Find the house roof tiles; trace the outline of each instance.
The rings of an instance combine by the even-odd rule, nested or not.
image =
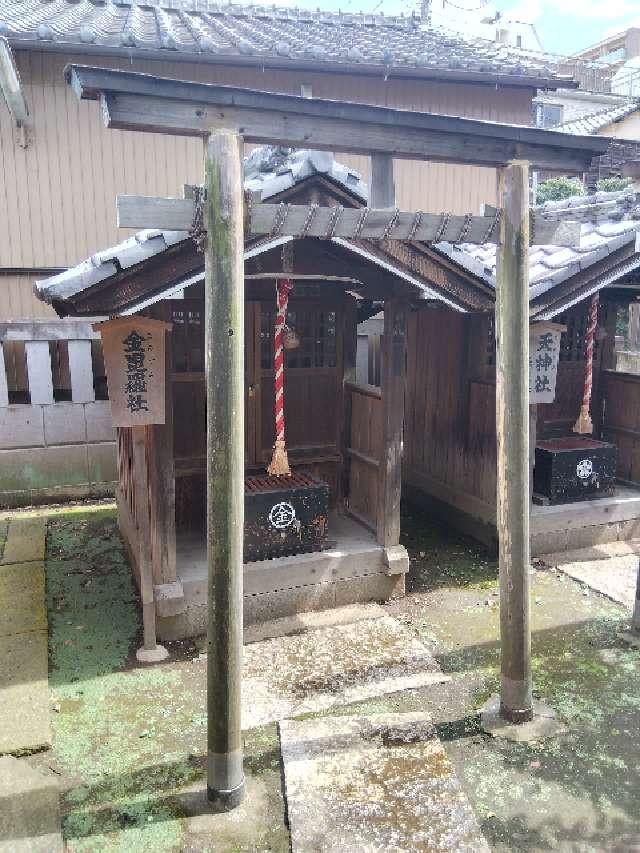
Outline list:
[[[523,82],[561,80],[556,63],[548,57],[479,38],[472,39],[423,24],[420,17],[387,16],[374,13],[337,13],[256,5],[240,5],[199,0],[150,0],[144,3],[116,0],[0,0],[0,35],[6,35],[15,48],[38,45],[43,49],[80,49],[82,53],[93,52],[145,55],[162,52],[177,58],[210,61],[255,61],[265,65],[323,67],[328,65],[371,66],[414,76],[430,76],[444,72],[510,77]]]
[[[620,121],[640,108],[637,98],[621,104],[605,108],[557,126],[552,130],[579,135],[596,135],[601,130],[613,123]]]

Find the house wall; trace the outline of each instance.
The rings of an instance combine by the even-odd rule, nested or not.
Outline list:
[[[96,102],[79,102],[63,79],[63,67],[69,62],[87,63],[87,56],[17,51],[16,57],[32,120],[25,149],[6,109],[0,109],[0,161],[4,178],[0,186],[0,207],[12,213],[0,233],[0,271],[8,272],[0,278],[0,318],[5,319],[51,316],[49,309],[38,308],[28,294],[38,270],[68,266],[122,239],[129,233],[115,227],[115,198],[117,194],[181,195],[182,184],[202,180],[202,142],[196,139],[108,130],[103,126],[100,110]],[[361,76],[230,67],[215,65],[127,60],[91,55],[91,63],[178,78],[223,83],[298,94],[301,84],[311,85],[314,96],[519,123],[529,125],[533,90],[522,88],[376,78]],[[477,212],[482,202],[496,203],[495,170],[463,166],[400,162],[396,164],[397,203],[406,209],[443,210]],[[367,175],[368,158],[336,155]]]
[[[600,135],[631,141],[640,141],[640,111],[633,113],[622,120],[611,124],[601,130]]]

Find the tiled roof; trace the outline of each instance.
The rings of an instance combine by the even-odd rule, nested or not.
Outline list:
[[[602,129],[615,122],[623,119],[639,109],[638,101],[634,99],[621,104],[605,108],[557,126],[552,130],[579,135],[595,135]]]
[[[316,67],[341,66],[378,67],[390,74],[394,68],[415,76],[434,76],[447,71],[450,75],[501,76],[552,81],[558,77],[557,65],[547,57],[483,39],[469,39],[452,32],[424,26],[419,17],[391,17],[380,14],[353,14],[210,2],[206,0],[178,0],[139,2],[125,0],[0,0],[0,35],[6,35],[14,47],[38,46],[42,49],[79,50],[83,53],[116,53],[143,56],[155,55],[215,62],[232,61],[267,65]]]
[[[579,196],[555,202],[548,202],[536,208],[540,213],[570,221],[578,219],[582,223],[580,245],[576,247],[532,246],[529,253],[530,299],[534,299],[630,242],[635,241],[636,232],[640,229],[640,194],[627,190],[613,193],[600,192],[592,196]],[[452,246],[441,242],[435,248],[467,270],[490,285],[495,287],[496,257],[496,244]]]
[[[324,175],[350,192],[366,204],[368,197],[368,188],[357,171],[351,169],[336,161],[332,153],[313,150],[294,150],[277,146],[264,146],[254,150],[244,161],[245,188],[255,192],[260,192],[263,201],[282,192],[315,173]]]

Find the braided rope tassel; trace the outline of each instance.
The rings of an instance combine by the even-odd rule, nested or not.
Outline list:
[[[591,400],[593,380],[593,355],[595,334],[597,326],[599,301],[599,294],[595,293],[592,298],[589,311],[585,342],[585,369],[582,404],[579,416],[573,428],[574,432],[580,434],[592,434],[593,426],[589,411]]]
[[[274,338],[275,400],[274,406],[275,420],[275,442],[271,462],[267,470],[269,475],[278,476],[289,476],[290,472],[285,443],[284,392],[284,359],[283,336],[286,318],[289,293],[293,286],[289,279],[279,279],[277,283],[277,313]]]

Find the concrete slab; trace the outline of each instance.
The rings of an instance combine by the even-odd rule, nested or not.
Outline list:
[[[16,590],[27,589],[39,594],[44,601],[45,587],[44,562],[38,561],[25,563],[5,565],[0,563],[0,601],[9,601],[2,596],[15,594]]]
[[[326,709],[335,706],[364,700],[399,691],[448,682],[450,677],[442,674],[434,657],[412,633],[394,618],[385,615],[381,618],[322,628],[303,634],[258,642],[245,647],[243,674],[243,728],[250,728],[283,718]]]
[[[566,725],[559,720],[554,710],[544,702],[534,700],[533,705],[534,716],[531,721],[517,724],[511,723],[503,719],[499,714],[500,700],[498,696],[492,696],[480,711],[481,723],[483,730],[494,737],[506,739],[517,742],[530,742],[567,733],[568,729]]]
[[[0,750],[0,754],[39,750],[51,746],[51,733],[49,717],[48,660],[48,642],[46,630],[0,638]]]
[[[31,767],[26,760],[7,756],[0,759],[0,853],[62,853],[64,848],[60,830],[59,795],[57,782],[53,776],[47,776]]]
[[[372,603],[368,604],[346,606],[327,610],[306,612],[247,626],[244,631],[244,642],[248,644],[272,638],[302,633],[322,627],[328,627],[343,624],[351,624],[367,619],[379,618],[385,615],[384,609],[378,604]]]
[[[624,556],[617,556],[606,559],[584,560],[558,564],[557,567],[559,571],[585,584],[592,589],[623,605],[632,612],[634,608],[639,559],[636,553]]]
[[[488,846],[427,714],[425,713],[372,715],[368,717],[333,717],[301,721],[283,720],[279,725],[285,782],[285,792],[293,853],[327,853],[395,851],[454,851],[458,853],[488,853]]]
[[[44,517],[34,517],[18,517],[11,519],[7,534],[7,538],[0,565],[12,564],[44,560],[46,521]]]

